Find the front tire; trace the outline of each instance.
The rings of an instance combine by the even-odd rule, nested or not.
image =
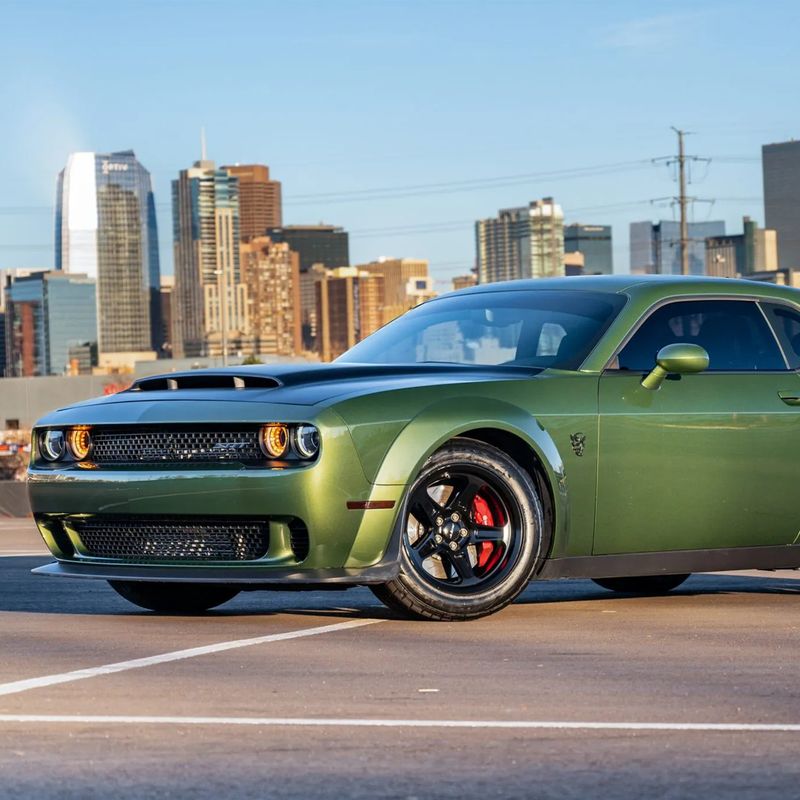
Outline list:
[[[207,584],[111,580],[107,582],[117,593],[130,602],[142,608],[163,613],[200,613],[223,604],[238,594],[240,590],[232,586]]]
[[[400,574],[387,584],[371,587],[375,595],[388,607],[406,616],[432,620],[455,621],[474,619],[496,612],[512,602],[525,588],[545,555],[547,546],[541,503],[531,476],[502,451],[488,444],[466,439],[456,439],[432,455],[425,464],[408,493],[401,522]]]
[[[689,574],[679,574],[677,575],[669,575],[647,576],[593,579],[594,583],[606,589],[619,593],[646,595],[654,595],[665,594],[681,585],[689,578]]]

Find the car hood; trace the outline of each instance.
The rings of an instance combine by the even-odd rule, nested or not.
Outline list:
[[[315,364],[311,365],[270,365],[172,373],[139,379],[128,389],[117,394],[87,401],[77,405],[113,405],[148,401],[204,401],[219,402],[230,401],[302,406],[323,405],[331,401],[391,390],[440,385],[516,379],[533,376],[542,370],[528,367],[492,367],[431,364],[397,365]]]

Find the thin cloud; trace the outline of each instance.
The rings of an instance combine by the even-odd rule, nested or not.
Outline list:
[[[629,20],[606,28],[601,44],[606,47],[631,51],[646,51],[667,49],[686,39],[686,33],[696,24],[700,14],[668,14],[646,18]]]

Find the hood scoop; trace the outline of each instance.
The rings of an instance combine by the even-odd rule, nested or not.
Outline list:
[[[160,391],[178,391],[192,389],[232,389],[236,390],[257,389],[271,389],[279,387],[283,383],[272,377],[249,374],[238,375],[230,372],[202,372],[200,373],[180,373],[144,378],[136,381],[128,391],[135,392]]]

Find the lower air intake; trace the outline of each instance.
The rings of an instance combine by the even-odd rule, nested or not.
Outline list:
[[[308,555],[310,548],[309,534],[306,525],[299,519],[295,518],[289,523],[290,533],[290,546],[297,560],[302,563]]]
[[[192,519],[187,518],[123,517],[69,519],[68,524],[75,529],[88,555],[95,557],[139,562],[172,561],[200,562],[217,561],[249,561],[261,558],[267,554],[269,543],[269,521],[237,518]]]

